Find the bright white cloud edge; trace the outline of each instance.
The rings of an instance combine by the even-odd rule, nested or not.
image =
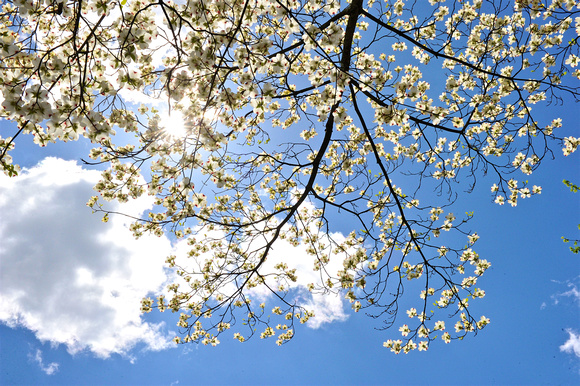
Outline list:
[[[0,249],[0,302],[4,305],[0,311],[0,322],[12,327],[22,326],[32,331],[39,340],[64,345],[71,354],[87,350],[104,359],[115,353],[132,359],[131,350],[138,346],[148,350],[161,350],[175,346],[171,341],[174,327],[145,321],[139,310],[141,297],[161,292],[167,281],[176,278],[165,269],[165,257],[170,253],[180,254],[184,250],[181,242],[172,247],[169,238],[146,235],[136,241],[127,228],[128,218],[114,215],[106,225],[84,205],[93,192],[92,187],[99,178],[99,172],[84,169],[75,162],[49,157],[28,169],[24,169],[17,178],[0,177],[0,240],[4,241]],[[278,246],[277,258],[268,263],[273,266],[278,259],[284,259],[284,250],[291,250],[293,266],[301,279],[294,287],[300,291],[302,303],[317,314],[308,324],[312,329],[327,323],[346,320],[347,316],[340,295],[312,295],[305,291],[306,285],[313,280],[312,261],[303,248],[282,245]],[[112,209],[137,216],[153,206],[152,197],[143,197],[123,205],[113,204]],[[267,294],[255,294],[267,298]]]
[[[569,354],[573,354],[580,359],[580,334],[577,334],[574,330],[570,329],[565,329],[569,336],[568,340],[562,345],[559,348],[561,352],[565,352]]]

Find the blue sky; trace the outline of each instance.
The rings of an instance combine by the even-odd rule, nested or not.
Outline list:
[[[139,311],[141,297],[158,293],[172,276],[163,263],[174,246],[168,237],[145,236],[137,241],[132,238],[125,218],[113,216],[106,224],[85,205],[100,174],[81,165],[80,158],[86,158],[91,145],[86,141],[51,144],[43,149],[33,144],[30,137],[19,138],[13,157],[23,168],[18,178],[0,177],[0,384],[61,384],[179,385],[204,384],[580,384],[580,256],[571,253],[560,237],[579,238],[580,193],[574,194],[562,183],[563,178],[580,185],[580,151],[566,158],[553,142],[555,160],[547,160],[529,178],[530,184],[544,187],[541,195],[519,201],[517,207],[494,205],[489,188],[495,181],[480,175],[473,193],[462,192],[452,208],[454,213],[475,212],[467,227],[481,236],[474,249],[493,265],[479,281],[487,297],[472,303],[471,312],[489,317],[492,323],[476,336],[445,344],[440,340],[431,345],[428,351],[394,355],[381,343],[398,335],[396,331],[377,331],[380,324],[360,313],[353,313],[348,303],[339,297],[330,297],[316,305],[319,324],[298,327],[295,339],[280,348],[271,340],[261,340],[258,336],[242,344],[225,334],[217,347],[172,344],[177,331],[175,314],[154,312],[143,316]],[[542,106],[545,114],[536,115],[545,123],[560,115],[564,123],[559,136],[579,135],[577,104],[566,102],[565,106]],[[117,209],[137,216],[152,206],[151,198],[143,198]],[[13,125],[0,119],[0,135],[5,138],[15,131]],[[346,231],[349,226],[336,217],[336,231]]]
[[[87,153],[87,143],[54,144],[42,149],[22,140],[13,157],[26,168],[17,179],[0,178],[0,250],[2,307],[0,311],[1,361],[0,384],[426,384],[572,384],[580,382],[580,273],[578,256],[570,253],[560,236],[578,237],[579,199],[562,184],[563,179],[579,181],[577,153],[567,158],[558,154],[532,175],[531,182],[543,186],[542,195],[521,201],[516,208],[492,204],[485,177],[472,194],[463,194],[455,205],[457,213],[473,210],[476,216],[470,225],[481,237],[476,250],[493,264],[480,283],[488,295],[472,307],[493,320],[479,335],[447,344],[432,344],[427,352],[395,355],[381,346],[388,334],[374,329],[378,325],[364,315],[352,313],[347,303],[342,305],[343,316],[316,329],[300,327],[294,340],[280,348],[271,341],[252,339],[244,344],[224,338],[218,347],[188,345],[176,347],[169,341],[175,334],[175,315],[156,313],[140,315],[137,307],[126,307],[148,291],[157,290],[164,280],[163,261],[171,242],[164,238],[145,238],[135,242],[123,232],[124,220],[114,218],[106,225],[83,204],[91,194],[96,172],[83,169],[77,161]],[[127,210],[140,211],[148,203],[141,203]],[[12,129],[8,122],[0,122],[2,131]]]

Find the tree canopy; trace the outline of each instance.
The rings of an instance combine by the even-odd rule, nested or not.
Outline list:
[[[434,340],[452,341],[483,329],[491,320],[472,311],[470,301],[486,296],[477,281],[492,264],[472,249],[479,236],[467,227],[472,214],[456,215],[451,210],[457,196],[473,189],[484,174],[491,183],[491,199],[501,206],[541,193],[541,187],[527,183],[528,176],[559,147],[565,156],[577,150],[580,138],[565,135],[562,118],[539,119],[535,108],[545,113],[549,105],[578,102],[580,89],[580,6],[574,0],[461,1],[287,0],[89,0],[2,1],[0,32],[0,117],[16,122],[17,131],[0,140],[0,168],[10,176],[20,171],[8,153],[28,133],[39,146],[86,137],[94,145],[86,163],[107,165],[88,205],[108,220],[107,200],[123,202],[148,194],[155,198],[155,205],[145,218],[133,218],[133,235],[170,233],[187,248],[166,259],[178,276],[157,299],[142,299],[143,312],[156,308],[180,313],[178,343],[194,341],[214,345],[226,330],[235,329],[234,338],[243,341],[256,334],[283,344],[294,336],[297,323],[310,323],[316,319],[305,294],[321,299],[339,294],[350,302],[354,311],[366,313],[387,329],[397,322],[398,338],[385,340],[384,345],[395,353],[427,349]],[[292,256],[298,246],[305,249],[310,261]]]

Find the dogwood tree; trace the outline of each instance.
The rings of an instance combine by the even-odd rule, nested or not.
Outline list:
[[[479,236],[466,227],[471,215],[452,213],[454,198],[474,188],[482,174],[491,182],[491,199],[502,206],[542,192],[540,186],[528,185],[529,175],[559,146],[566,156],[576,150],[580,139],[565,135],[567,124],[557,117],[545,122],[535,114],[553,104],[579,100],[580,5],[574,0],[459,1],[329,0],[16,0],[2,2],[0,30],[1,116],[16,123],[17,131],[0,139],[0,168],[10,176],[19,173],[8,152],[28,133],[39,146],[86,137],[93,145],[89,163],[108,165],[88,205],[108,218],[106,200],[128,201],[147,194],[155,197],[155,206],[142,218],[135,218],[130,226],[136,238],[145,233],[172,234],[181,249],[166,260],[176,273],[175,281],[157,299],[143,298],[141,309],[179,312],[180,341],[216,345],[226,330],[241,342],[255,334],[283,344],[294,336],[296,324],[316,320],[310,301],[338,295],[350,302],[354,311],[364,312],[396,331],[383,345],[396,353],[427,349],[434,340],[450,341],[481,330],[490,320],[469,308],[473,300],[486,295],[477,282],[491,264],[471,248]]]

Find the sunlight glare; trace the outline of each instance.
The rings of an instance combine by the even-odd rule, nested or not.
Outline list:
[[[185,123],[183,115],[180,111],[172,111],[171,114],[162,114],[160,125],[163,127],[166,134],[173,138],[182,138],[187,135],[187,131],[185,127]]]

